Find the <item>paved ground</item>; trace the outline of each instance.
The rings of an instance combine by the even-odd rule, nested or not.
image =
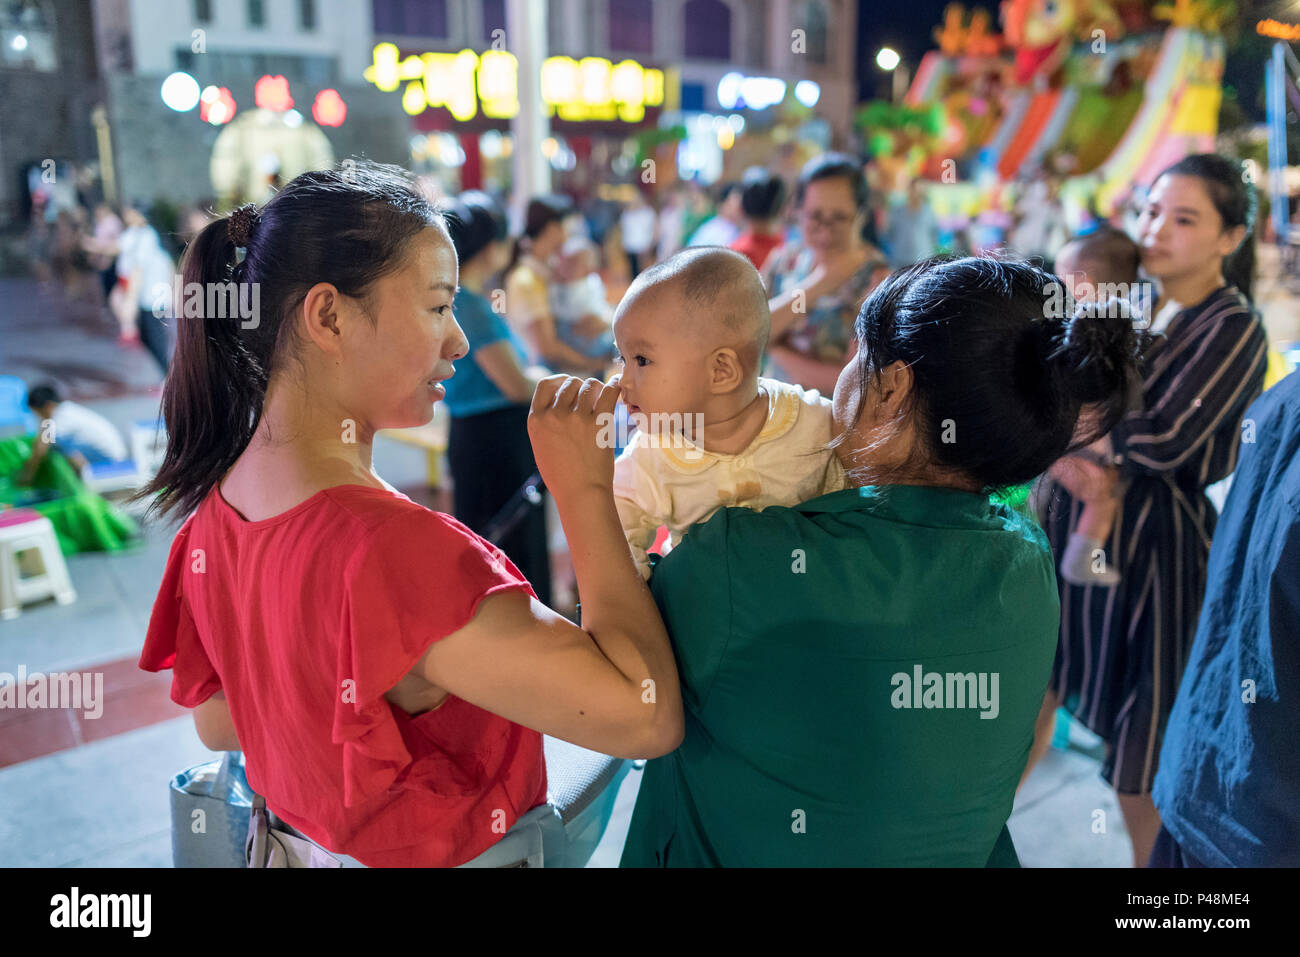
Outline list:
[[[0,672],[104,671],[109,705],[101,724],[56,714],[0,713],[0,866],[166,866],[170,865],[168,779],[180,769],[208,758],[186,713],[166,700],[166,678],[142,675],[134,669],[173,528],[147,524],[139,547],[120,555],[83,554],[68,560],[79,601],[66,607],[48,603],[29,607],[17,620],[0,622]],[[70,308],[29,281],[0,279],[0,374],[19,375],[28,382],[53,378],[69,396],[102,412],[120,427],[157,415],[159,375],[146,353],[117,345],[113,323],[92,308]],[[1072,726],[1070,747],[1051,751],[1022,788],[1009,825],[1025,866],[1127,866],[1130,851],[1115,798],[1097,776],[1096,739]],[[418,493],[424,483],[425,463],[422,451],[380,438],[375,449],[376,466],[394,485]],[[1277,282],[1261,282],[1260,298],[1274,344],[1282,348],[1300,339],[1300,312]],[[614,820],[591,865],[611,866],[617,862],[640,775],[634,771],[623,784]]]

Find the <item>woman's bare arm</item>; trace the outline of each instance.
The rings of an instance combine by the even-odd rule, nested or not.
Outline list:
[[[218,691],[194,709],[193,717],[197,733],[204,746],[214,751],[225,751],[242,750],[236,734],[223,691]]]
[[[529,371],[521,368],[507,341],[502,340],[474,350],[472,360],[477,363],[487,377],[501,392],[507,399],[520,404],[529,402],[534,394],[539,380],[529,375]]]
[[[597,447],[598,416],[612,414],[618,390],[594,381],[554,375],[540,383],[529,424],[539,468],[556,501],[575,567],[583,609],[581,629],[534,600],[515,592],[484,599],[469,624],[432,645],[418,666],[426,680],[474,704],[526,726],[591,749],[621,757],[652,757],[670,752],[680,743],[684,728],[679,682],[671,647],[655,603],[635,567],[617,515],[612,490],[613,450]]]

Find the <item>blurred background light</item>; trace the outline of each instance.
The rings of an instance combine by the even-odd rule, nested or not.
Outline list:
[[[161,94],[164,104],[176,112],[187,112],[198,105],[200,97],[200,87],[194,77],[184,72],[175,72],[168,76],[163,82],[161,89]]]

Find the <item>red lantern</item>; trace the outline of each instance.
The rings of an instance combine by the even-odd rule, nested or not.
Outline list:
[[[232,94],[226,87],[207,87],[201,96],[199,107],[201,120],[214,125],[223,125],[233,119],[236,112],[237,106]]]
[[[315,98],[312,109],[313,118],[320,126],[338,127],[343,123],[347,112],[347,105],[336,90],[331,88],[320,91]]]
[[[260,108],[281,112],[287,111],[293,107],[293,100],[290,94],[288,80],[282,75],[264,75],[256,82],[254,90],[255,105]]]

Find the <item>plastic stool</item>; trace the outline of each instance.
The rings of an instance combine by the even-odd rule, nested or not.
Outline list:
[[[15,509],[0,512],[0,617],[11,620],[20,614],[21,606],[51,596],[60,604],[70,604],[76,600],[76,593],[71,584],[52,523],[37,512],[25,509]],[[25,577],[20,572],[20,554],[36,552],[40,558],[41,571]]]

